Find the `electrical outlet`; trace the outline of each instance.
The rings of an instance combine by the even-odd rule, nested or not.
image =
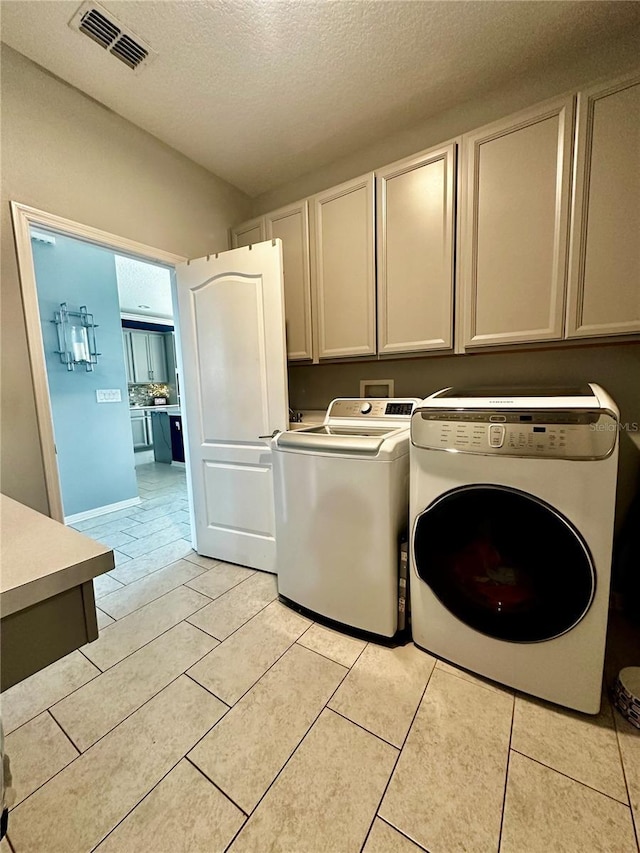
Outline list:
[[[96,389],[96,398],[98,403],[116,403],[121,402],[121,389]]]

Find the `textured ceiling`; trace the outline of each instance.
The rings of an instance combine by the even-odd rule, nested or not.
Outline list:
[[[334,0],[219,0],[215,2],[103,0],[104,7],[159,52],[159,56],[137,75],[89,39],[66,26],[80,5],[80,0],[2,1],[2,39],[9,45],[252,196],[260,194],[369,144],[373,136],[385,136],[511,81],[514,77],[530,74],[640,24],[640,2],[565,2],[524,0],[469,2],[417,0]]]
[[[123,256],[115,255],[115,261],[120,307],[122,313],[136,314],[171,319],[173,315],[170,271],[166,268],[154,265]]]

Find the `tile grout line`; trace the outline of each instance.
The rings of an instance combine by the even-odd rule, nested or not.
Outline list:
[[[631,809],[630,803],[625,803],[618,799],[582,781],[571,776],[566,773],[555,768],[516,749],[512,748],[511,751],[555,773],[612,801],[628,809]]]
[[[133,650],[126,655],[109,666],[103,670],[96,664],[85,654],[83,652],[83,647],[79,648],[77,651],[81,652],[87,661],[100,670],[99,675],[103,674],[107,672],[112,669],[120,663],[130,657],[138,651],[147,646],[155,640],[164,635],[169,631],[176,627],[183,622],[188,622],[188,619],[198,611],[209,605],[206,603],[201,606],[196,610],[181,619],[177,622],[171,625],[156,636],[151,639],[137,648]],[[121,624],[125,617],[120,620],[114,620],[114,625]],[[177,586],[176,588],[165,593],[167,595],[176,590],[174,589],[180,589]],[[212,637],[220,643],[221,641],[218,640],[218,638]],[[187,623],[192,627],[198,627]],[[113,626],[109,625],[105,627],[108,628]],[[54,704],[62,700],[57,700]],[[155,599],[154,601],[160,600],[159,599]],[[154,603],[153,601],[148,604]],[[133,611],[134,613],[139,611]],[[133,614],[127,614],[128,616]],[[207,635],[211,637],[213,635]],[[65,696],[61,698],[66,698]],[[83,686],[85,685],[81,685],[81,687]],[[206,633],[208,632],[203,632]],[[99,676],[94,676],[97,677]],[[76,688],[79,689],[81,688]],[[67,694],[70,695],[72,694]]]
[[[508,786],[510,762],[511,758],[513,733],[515,720],[516,702],[516,695],[512,696],[512,708],[510,728],[509,739],[507,750],[507,758],[505,770],[505,776],[503,790],[503,795],[498,838],[498,851],[500,851],[504,824],[507,790]]]
[[[374,737],[386,745],[391,747],[400,754],[401,748],[387,740],[381,736],[367,728],[363,725],[351,719],[341,712],[334,708],[327,705],[327,710],[331,711],[338,716],[370,735]]]
[[[116,622],[122,621],[125,618],[137,612],[147,605],[156,601],[160,598],[176,590],[183,586],[208,598],[211,598],[207,594],[188,586],[189,581],[181,583],[171,589],[167,590],[156,597],[151,599],[138,607],[124,614],[119,617],[115,617],[106,611],[102,611]],[[130,584],[125,584],[122,589],[127,589],[135,583],[138,583],[143,581],[152,576],[150,575],[142,578],[139,581],[135,581]],[[158,570],[158,572],[171,567],[181,561],[178,560]],[[123,590],[115,590],[110,594],[120,593]],[[191,579],[194,580],[201,575],[196,575]],[[101,601],[107,596],[104,596],[97,601]],[[97,608],[100,605],[96,604]],[[202,570],[205,572],[208,570]],[[198,565],[194,563],[193,565]]]
[[[273,786],[290,762],[292,758],[300,748],[317,722],[324,710],[330,710],[327,706],[349,673],[348,669],[316,716],[312,721],[308,728],[285,762],[261,796],[256,804],[249,814],[248,819],[238,830],[225,849],[226,852],[235,841],[247,825],[251,817],[257,810]],[[363,649],[358,656],[359,658],[365,649]],[[366,643],[365,648],[370,644]]]
[[[181,556],[176,559],[170,561],[170,562],[156,568],[140,577],[136,578],[132,581],[122,581],[117,578],[114,578],[126,587],[140,580],[142,580],[152,575],[156,572],[182,559],[187,559],[187,556]],[[169,543],[166,543],[158,548],[148,552],[148,553],[137,558],[128,557],[128,559],[121,563],[119,567],[123,567],[128,562],[148,556],[152,554],[156,551],[174,544],[176,542],[182,541],[185,537],[181,537]],[[114,569],[110,570],[110,575],[113,572],[118,570],[119,566],[114,566]],[[193,550],[191,543],[189,543],[189,551]]]
[[[462,674],[438,667],[439,671],[445,674],[453,676],[466,682],[498,694],[509,695],[515,698],[517,692],[513,689],[496,681],[497,687],[483,683],[481,680],[485,676],[476,676],[474,680],[466,677],[466,672]],[[454,665],[443,659],[437,658],[438,662],[446,663],[453,667]],[[473,672],[468,674],[473,676]]]
[[[57,719],[52,713],[50,709],[47,709],[46,713],[51,717],[56,725],[71,744],[77,752],[76,758],[83,753],[75,743],[71,737],[62,726]]]
[[[253,614],[241,624],[235,628],[232,632],[222,639],[206,631],[204,632],[218,640],[220,644],[231,638],[233,636],[242,628],[246,625],[262,612],[275,601],[279,600],[276,597],[263,606],[257,611]],[[234,587],[224,593],[216,599],[213,599],[213,601],[217,601],[221,598],[227,593],[231,591],[231,589],[237,589],[243,583],[245,583],[250,580],[252,576],[248,578],[246,578],[241,581]],[[190,616],[185,618],[187,620],[192,617]],[[199,610],[204,609],[203,607]],[[199,629],[204,630],[205,629]],[[209,605],[204,605],[207,606]],[[195,611],[198,612],[200,611]],[[307,617],[302,617],[305,618]],[[193,626],[196,627],[198,626]]]
[[[205,689],[218,699],[226,704],[230,708],[235,707],[247,693],[255,687],[259,682],[278,662],[293,646],[297,644],[297,640],[296,638],[278,657],[259,677],[256,681],[245,690],[243,694],[239,697],[230,705],[227,700],[223,699],[208,688],[198,682],[193,676],[188,676],[196,683]],[[238,628],[230,635],[225,640],[219,641],[219,645],[214,648],[218,648],[223,645],[223,643],[251,621],[268,607],[268,606],[274,602],[272,601],[263,608],[246,622]],[[210,650],[214,651],[215,649]]]
[[[379,820],[401,835],[417,848],[420,853],[429,853],[429,851],[424,847],[397,827],[392,824],[386,819],[377,813],[367,836],[367,840],[375,823],[375,819]]]
[[[20,725],[8,732],[5,732],[5,738],[17,731],[28,723],[33,721],[38,716],[42,713],[49,712],[54,705],[71,695],[101,675],[102,671],[97,667],[83,655],[84,659],[99,671],[89,679],[68,693],[58,699],[50,705],[42,709],[26,720],[23,721]],[[81,648],[74,651],[81,652]]]
[[[636,822],[636,817],[632,803],[631,792],[628,779],[622,748],[616,708],[607,696],[612,712],[617,745],[622,768],[623,777],[630,807],[633,827],[636,840],[636,844],[640,853],[640,828]]]
[[[103,733],[100,737],[87,747],[84,751],[80,750],[73,742],[70,736],[67,734],[62,725],[55,717],[50,709],[47,710],[51,715],[58,725],[69,739],[76,749],[78,749],[80,755],[86,754],[94,745],[98,743],[109,734],[113,732],[124,722],[128,719],[150,701],[157,696],[171,684],[172,684],[179,678],[184,674],[188,678],[186,671],[180,673],[165,685],[158,690],[145,700],[141,705],[134,709],[111,728],[107,731]],[[189,667],[194,666],[206,656],[213,649],[211,649],[207,652],[206,652],[192,664],[189,665]],[[200,687],[203,687],[193,679],[190,679]],[[219,697],[213,696],[220,701]],[[116,663],[112,669],[117,665]],[[194,625],[190,627],[195,627]],[[144,646],[140,648],[145,648]],[[179,625],[180,623],[176,623]],[[165,632],[165,634],[167,633],[169,632]],[[104,672],[108,672],[108,670]],[[172,627],[178,627],[177,626]],[[184,621],[186,620],[181,620]],[[162,636],[164,635],[159,635]],[[211,635],[206,635],[209,636]],[[211,691],[206,691],[209,692]],[[210,694],[213,695],[215,694]],[[68,697],[63,697],[66,698]],[[61,701],[63,700],[58,700]],[[58,703],[53,703],[56,704]],[[226,704],[228,703],[223,703]],[[55,706],[50,706],[53,707]]]
[[[381,796],[375,809],[374,814],[360,849],[360,853],[363,851],[377,817],[383,818],[378,814],[381,807],[403,751],[429,686],[437,665],[437,658],[435,658],[435,663],[430,673],[415,710],[413,714],[405,736],[400,747],[394,747],[399,750],[396,758]],[[406,835],[399,828],[394,826],[402,835]]]
[[[302,648],[315,654],[330,662],[341,666],[349,670],[355,665],[355,660],[353,664],[347,664],[330,657],[326,654],[317,650],[304,645],[300,641],[304,635],[303,633],[299,639],[295,641],[294,645],[298,645]],[[312,626],[318,624],[314,622]],[[361,654],[361,651],[358,656]]]
[[[202,777],[218,791],[235,807],[248,819],[249,814],[237,803],[198,766],[189,758],[187,753],[184,758]],[[208,735],[215,727],[217,723],[209,730]],[[246,820],[244,820],[243,827],[246,822]]]
[[[42,784],[38,786],[19,802],[10,808],[10,813],[19,806],[26,802],[38,791],[45,787],[50,782],[66,769],[78,760],[83,754],[78,748],[66,732],[60,725],[48,708],[45,712],[41,712],[49,715],[56,725],[61,731],[65,738],[69,741],[76,751],[77,753],[75,757],[63,767],[58,770]]]
[[[99,840],[97,844],[90,848],[90,853],[92,853],[129,817],[141,803],[150,796],[150,795],[161,783],[177,766],[183,759],[186,756],[183,756],[172,766],[169,769],[152,787],[111,829]]]

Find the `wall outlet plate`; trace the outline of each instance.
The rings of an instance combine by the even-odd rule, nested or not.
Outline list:
[[[390,379],[374,380],[360,380],[360,398],[394,398],[394,380]]]
[[[96,398],[98,403],[116,403],[121,402],[122,398],[120,389],[96,389]]]

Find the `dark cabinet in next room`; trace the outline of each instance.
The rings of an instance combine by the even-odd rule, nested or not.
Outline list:
[[[184,447],[181,416],[177,415],[171,415],[169,418],[170,424],[170,428],[172,455],[172,460],[178,462],[184,462],[185,460]]]

